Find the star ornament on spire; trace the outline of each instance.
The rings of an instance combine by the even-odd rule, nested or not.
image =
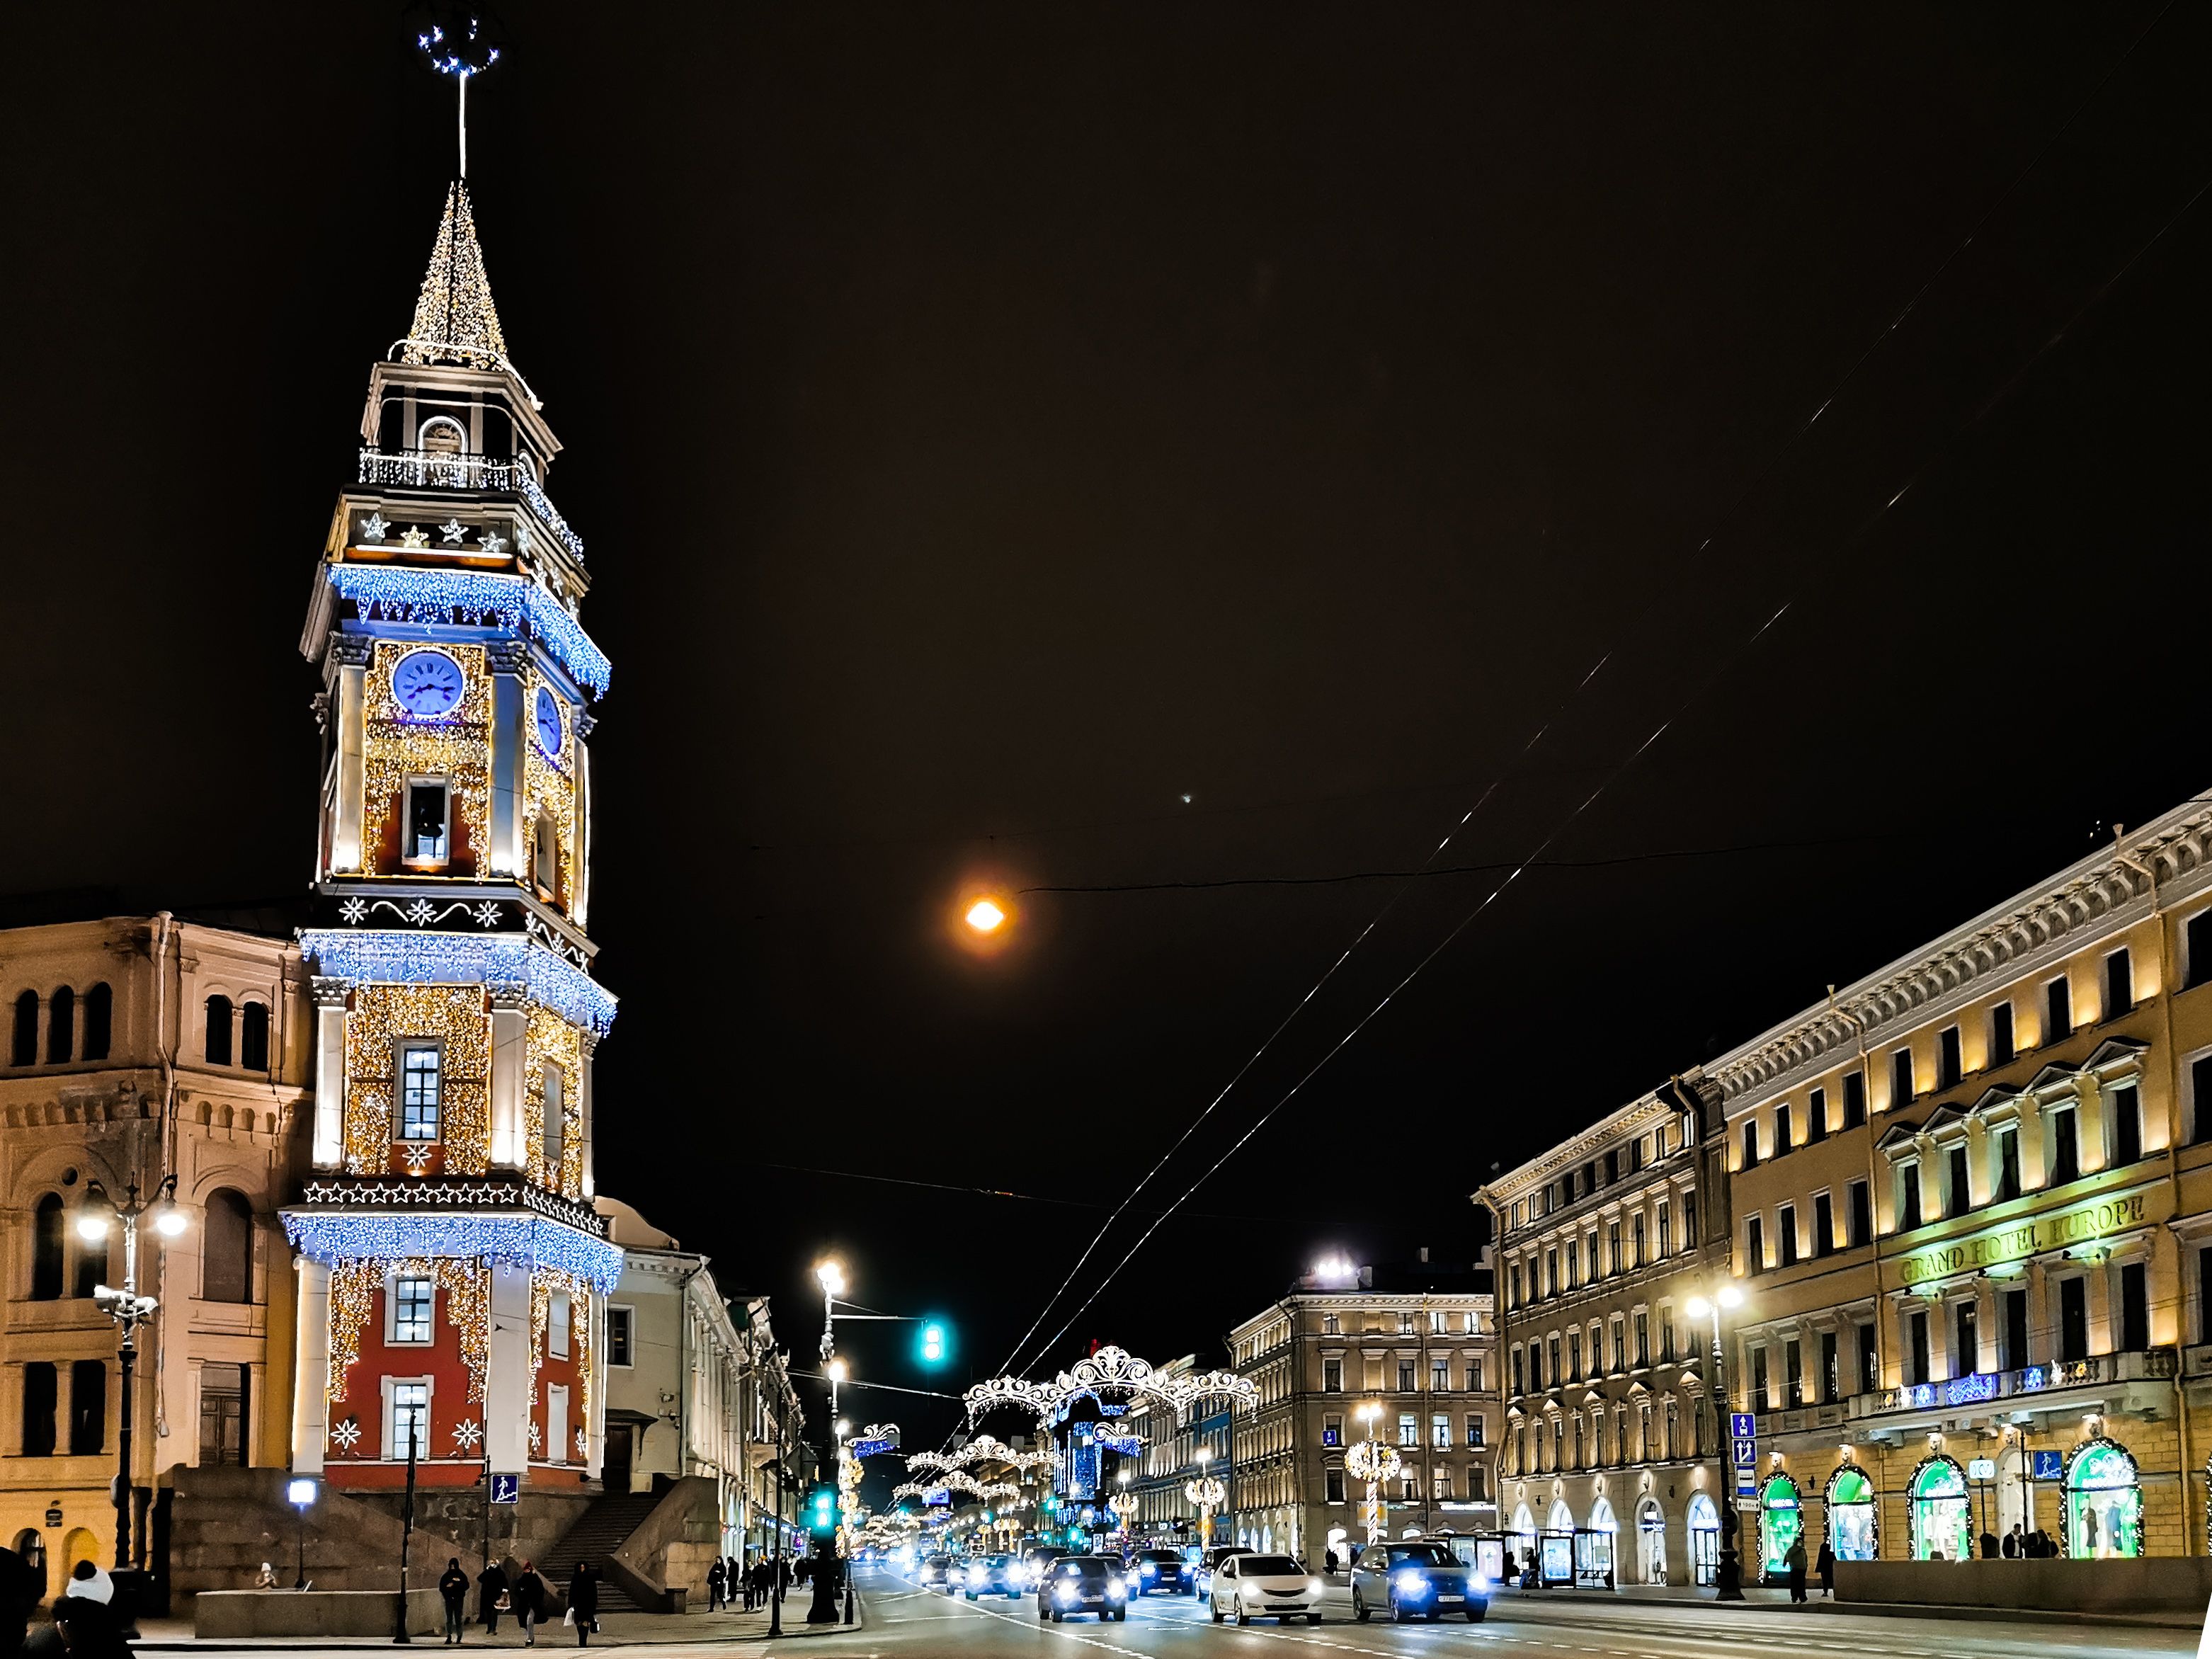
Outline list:
[[[501,55],[497,20],[478,9],[456,7],[448,0],[431,0],[417,10],[415,27],[417,43],[435,72],[453,77],[458,87],[459,155],[459,176],[466,179],[466,97],[469,81],[495,65]]]

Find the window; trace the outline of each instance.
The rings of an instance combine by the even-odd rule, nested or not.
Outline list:
[[[556,1188],[562,1184],[565,1144],[564,1073],[559,1066],[550,1062],[544,1066],[543,1082],[544,1110],[543,1142],[547,1185]]]
[[[2008,1063],[2015,1055],[2013,1008],[2009,1000],[1995,1005],[1990,1011],[1989,1066],[1995,1067]]]
[[[2013,1124],[1998,1127],[1993,1136],[1994,1180],[1992,1183],[1994,1200],[2001,1202],[2017,1198],[2021,1191],[2018,1127]]]
[[[1449,1449],[1453,1444],[1450,1419],[1447,1415],[1439,1413],[1433,1416],[1431,1422],[1431,1444],[1437,1449]]]
[[[1828,1133],[1827,1106],[1826,1091],[1816,1086],[1808,1092],[1808,1143],[1816,1143],[1825,1140]]]
[[[1623,1264],[1621,1248],[1621,1229],[1618,1220],[1607,1224],[1607,1270],[1609,1274],[1617,1274],[1622,1271]]]
[[[2106,974],[2106,1000],[2103,1018],[2109,1019],[2131,1011],[2135,1002],[2130,951],[2123,948],[2107,955],[2105,960]]]
[[[1978,1309],[1974,1302],[1968,1300],[1957,1304],[1954,1318],[1956,1344],[1955,1376],[1971,1375],[1981,1370]]]
[[[242,1005],[240,1011],[240,1065],[245,1070],[265,1073],[269,1068],[270,1011],[265,1002],[248,1001]]]
[[[2142,1157],[2142,1115],[2138,1088],[2132,1083],[2112,1087],[2106,1094],[2106,1114],[2112,1136],[2112,1167],[2118,1167],[2134,1163]]]
[[[428,1344],[433,1339],[434,1281],[428,1277],[403,1276],[395,1279],[393,1288],[392,1341],[397,1344]]]
[[[1632,1222],[1631,1266],[1639,1268],[1646,1263],[1646,1217],[1640,1210],[1633,1217]]]
[[[1960,1028],[1956,1024],[1942,1029],[1938,1040],[1938,1090],[1955,1087],[1963,1077],[1962,1048]]]
[[[56,1449],[56,1425],[58,1400],[58,1373],[54,1363],[33,1361],[24,1364],[22,1383],[21,1455],[27,1457],[52,1456]]]
[[[1910,1358],[1908,1382],[1916,1384],[1929,1382],[1929,1338],[1928,1312],[1923,1309],[1912,1310],[1907,1316],[1907,1334]]]
[[[1466,1360],[1464,1368],[1466,1390],[1472,1393],[1482,1392],[1484,1385],[1484,1368],[1482,1360],[1479,1358],[1471,1358]]]
[[[1346,1503],[1346,1476],[1343,1468],[1332,1467],[1325,1472],[1325,1501],[1334,1505]]]
[[[1516,1346],[1511,1352],[1511,1375],[1512,1392],[1516,1398],[1525,1392],[1523,1358],[1522,1350]],[[2212,1252],[2208,1252],[2208,1255],[2212,1255]]]
[[[1892,1058],[1893,1078],[1890,1106],[1893,1110],[1908,1103],[1915,1097],[1915,1081],[1912,1054],[1909,1048],[1896,1050]]]
[[[2185,926],[2184,945],[2187,960],[2187,987],[2192,987],[2212,980],[2212,910],[2206,910],[2190,919]]]
[[[1657,1206],[1657,1237],[1659,1255],[1663,1258],[1670,1254],[1669,1232],[1670,1212],[1668,1200],[1662,1199]]]
[[[417,448],[432,454],[452,455],[465,453],[466,447],[464,433],[459,423],[452,417],[440,416],[425,421],[418,431]]]
[[[15,1066],[29,1066],[37,1064],[37,1035],[39,1000],[35,991],[27,990],[19,994],[15,1001],[9,1063]]]
[[[1762,1346],[1752,1347],[1749,1352],[1752,1371],[1752,1382],[1749,1402],[1753,1411],[1765,1411],[1770,1407],[1767,1350]]]
[[[634,1367],[634,1312],[629,1307],[611,1306],[607,1310],[606,1364],[612,1367]],[[1329,1419],[1340,1425],[1340,1417]]]
[[[1599,1277],[1599,1248],[1597,1233],[1594,1230],[1585,1237],[1586,1279],[1594,1284]]]
[[[1762,1217],[1753,1213],[1746,1219],[1746,1259],[1747,1273],[1756,1273],[1764,1270],[1766,1266],[1764,1242]]]
[[[1902,1163],[1897,1167],[1896,1176],[1898,1184],[1897,1202],[1899,1231],[1910,1231],[1922,1225],[1921,1186],[1919,1168],[1917,1159]]]
[[[1797,1217],[1794,1205],[1784,1205],[1779,1207],[1778,1213],[1777,1240],[1780,1266],[1786,1267],[1795,1265],[1798,1258]]]
[[[1650,1364],[1649,1331],[1648,1314],[1640,1309],[1634,1315],[1634,1344],[1635,1364],[1640,1368]]]
[[[1840,1398],[1840,1376],[1838,1333],[1832,1329],[1820,1333],[1820,1399],[1823,1403],[1833,1403]]]
[[[2195,1057],[2190,1063],[2190,1085],[2192,1114],[2191,1144],[2200,1144],[2212,1140],[2212,1052]],[[2207,962],[2208,971],[2212,971],[2212,962]],[[2208,919],[2212,919],[2212,912],[2207,912]]]
[[[64,986],[55,990],[49,1001],[46,1061],[50,1064],[67,1064],[74,1056],[76,1002],[73,988]]]
[[[428,1425],[429,1405],[429,1384],[424,1381],[393,1381],[390,1384],[390,1413],[386,1438],[386,1455],[396,1461],[407,1461],[411,1454],[419,1460],[428,1453]]]
[[[1853,1071],[1844,1077],[1844,1112],[1842,1127],[1847,1130],[1864,1124],[1867,1114],[1865,1078],[1863,1072]]]
[[[1972,1206],[1968,1151],[1963,1145],[1948,1149],[1946,1159],[1947,1173],[1947,1216],[1957,1216],[1966,1214]]]
[[[65,1219],[64,1201],[58,1194],[47,1193],[38,1200],[33,1212],[33,1250],[30,1297],[34,1300],[54,1300],[62,1297],[65,1260]]]
[[[2044,1042],[2047,1044],[2062,1040],[2071,1035],[2073,1028],[2070,981],[2062,977],[2049,982],[2045,988],[2046,1014]]]
[[[1803,1403],[1803,1386],[1802,1344],[1797,1339],[1792,1338],[1784,1342],[1784,1404],[1794,1410]]]
[[[1873,1234],[1869,1183],[1864,1179],[1856,1179],[1849,1182],[1849,1231],[1846,1241],[1849,1246],[1855,1248],[1868,1243]]]
[[[1773,1141],[1774,1155],[1778,1157],[1793,1149],[1794,1139],[1792,1107],[1785,1101],[1776,1107]]]
[[[71,1455],[97,1455],[106,1450],[106,1398],[108,1374],[106,1361],[97,1359],[73,1361],[70,1367],[70,1389],[69,1451]]]
[[[2063,1364],[2087,1358],[2087,1284],[2082,1277],[2076,1275],[2059,1281],[2060,1321],[2060,1359]]]
[[[554,1292],[549,1299],[547,1348],[549,1356],[566,1358],[569,1355],[572,1312],[570,1297],[565,1292]]]
[[[1331,1313],[1323,1315],[1322,1331],[1324,1334],[1333,1335],[1340,1334],[1340,1319],[1337,1314]],[[1517,1299],[1518,1266],[1514,1268],[1514,1275]]]
[[[104,981],[90,987],[84,1000],[84,1030],[83,1058],[88,1061],[108,1059],[111,1048],[112,1015],[112,993],[109,985]]]
[[[2050,1185],[2062,1185],[2078,1179],[2081,1175],[2076,1114],[2070,1106],[2052,1111],[2050,1117],[2052,1148]]]
[[[1874,1393],[1879,1387],[1879,1363],[1875,1325],[1871,1322],[1859,1323],[1856,1328],[1858,1374],[1857,1389],[1862,1393]]]
[[[1617,1375],[1626,1370],[1626,1323],[1620,1316],[1615,1316],[1611,1322],[1612,1352],[1612,1371]]]
[[[1441,1309],[1431,1309],[1429,1312],[1429,1330],[1431,1334],[1446,1334],[1449,1331],[1449,1312]]]
[[[203,1280],[201,1296],[204,1301],[229,1304],[246,1304],[252,1301],[253,1243],[252,1213],[248,1200],[234,1189],[219,1188],[210,1195],[205,1207],[202,1256]]]
[[[1322,1363],[1322,1391],[1328,1393],[1343,1393],[1343,1360],[1340,1358],[1325,1358]]]
[[[441,1051],[438,1044],[428,1042],[403,1044],[400,1055],[401,1090],[400,1139],[412,1142],[431,1142],[440,1139],[442,1093]]]
[[[1431,1359],[1430,1383],[1431,1391],[1446,1392],[1450,1390],[1450,1364],[1448,1358],[1437,1358]]]
[[[554,823],[550,814],[541,813],[536,823],[533,836],[533,880],[542,894],[550,898],[556,892],[557,884],[557,845]]]
[[[2124,1352],[2141,1352],[2149,1348],[2146,1264],[2141,1261],[2124,1263],[2120,1271],[2120,1349]]]
[[[447,787],[444,779],[412,779],[407,785],[405,813],[402,844],[402,862],[414,866],[443,865],[448,858],[449,819]]]
[[[1741,1153],[1739,1168],[1747,1170],[1755,1167],[1759,1161],[1759,1140],[1756,1120],[1747,1120],[1741,1127]]]
[[[1415,1372],[1415,1361],[1401,1358],[1397,1363],[1396,1370],[1398,1392],[1413,1392],[1416,1389]]]
[[[1824,1257],[1832,1254],[1834,1247],[1832,1201],[1831,1194],[1824,1192],[1814,1195],[1814,1253],[1816,1257]]]
[[[1465,1418],[1466,1443],[1469,1448],[1480,1448],[1486,1444],[1486,1431],[1485,1419],[1479,1414],[1471,1413]]]
[[[1565,1374],[1568,1381],[1579,1380],[1583,1376],[1581,1329],[1577,1328],[1568,1333],[1568,1367]]]
[[[1564,1376],[1561,1362],[1560,1337],[1555,1334],[1547,1337],[1546,1346],[1548,1358],[1547,1372],[1555,1388]]]
[[[1680,1197],[1682,1220],[1682,1239],[1681,1249],[1686,1252],[1695,1249],[1698,1241],[1695,1194],[1686,1191]]]
[[[233,1060],[233,1005],[228,997],[216,995],[208,998],[205,1004],[204,1051],[206,1061],[212,1066],[229,1066]]]
[[[1418,1419],[1411,1412],[1399,1415],[1397,1444],[1401,1447],[1413,1447],[1418,1445]]]
[[[1397,1330],[1401,1334],[1412,1334],[1414,1330],[1414,1315],[1409,1310],[1401,1310],[1397,1316]]]
[[[2003,1326],[2003,1351],[2000,1363],[2008,1369],[2021,1369],[2031,1364],[2028,1334],[2028,1292],[2024,1287],[2004,1290],[2002,1293],[2001,1302]]]

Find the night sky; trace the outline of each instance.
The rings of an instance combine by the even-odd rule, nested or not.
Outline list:
[[[1138,1203],[1173,1200],[1531,854],[1541,854],[1153,1237],[1060,1340],[1203,1357],[1318,1252],[1471,1258],[1479,1182],[2212,782],[2203,714],[2212,105],[2202,94],[2212,16],[2203,7],[573,6],[512,3],[507,57],[471,96],[471,185],[510,349],[568,449],[548,480],[596,575],[584,620],[617,665],[595,741],[599,970],[624,1003],[599,1066],[599,1184],[713,1256],[724,1289],[775,1294],[785,1340],[811,1352],[807,1265],[838,1250],[864,1303],[956,1322],[954,1385],[997,1369],[1094,1228],[1378,910],[1386,918]],[[5,722],[0,891],[124,886],[179,907],[298,894],[309,870],[318,747],[297,635],[374,359],[405,331],[453,161],[452,88],[423,68],[391,5],[22,11],[6,55]],[[978,957],[953,939],[956,908],[983,884],[1024,893],[1008,948]],[[861,1376],[922,1384],[895,1326],[848,1340]],[[936,1437],[929,1402],[878,1395],[855,1407]],[[1077,1281],[1086,1294],[1137,1235],[1127,1220]],[[1480,799],[1436,874],[1404,879]]]

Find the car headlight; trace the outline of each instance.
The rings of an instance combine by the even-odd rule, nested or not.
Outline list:
[[[1476,1572],[1470,1576],[1470,1586],[1475,1592],[1486,1594],[1492,1588],[1491,1580],[1485,1573]]]
[[[1126,1585],[1124,1580],[1119,1577],[1109,1577],[1106,1583],[1106,1590],[1109,1598],[1122,1598],[1126,1594]]]
[[[1322,1594],[1324,1589],[1323,1581],[1318,1577],[1310,1578],[1306,1594],[1316,1595]]]
[[[1057,1589],[1057,1598],[1063,1602],[1073,1602],[1077,1598],[1077,1592],[1073,1583],[1062,1583]]]
[[[1409,1596],[1419,1596],[1426,1594],[1431,1587],[1423,1575],[1417,1571],[1407,1570],[1398,1573],[1393,1579],[1394,1585],[1400,1594]]]
[[[1147,1561],[1140,1566],[1140,1572],[1142,1576],[1147,1577],[1155,1576],[1158,1569],[1155,1564]]]

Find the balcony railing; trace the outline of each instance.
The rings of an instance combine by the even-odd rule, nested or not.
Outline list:
[[[526,465],[478,455],[417,450],[388,451],[365,446],[360,453],[359,482],[410,488],[508,491],[519,495],[580,562],[585,555],[582,541],[552,505]]]
[[[1940,1382],[1915,1384],[1853,1396],[1845,1402],[1853,1419],[1978,1404],[2004,1398],[2027,1396],[2073,1387],[2172,1378],[2177,1365],[2177,1352],[2168,1346],[2145,1350],[2115,1352],[1998,1372],[1978,1372]]]

